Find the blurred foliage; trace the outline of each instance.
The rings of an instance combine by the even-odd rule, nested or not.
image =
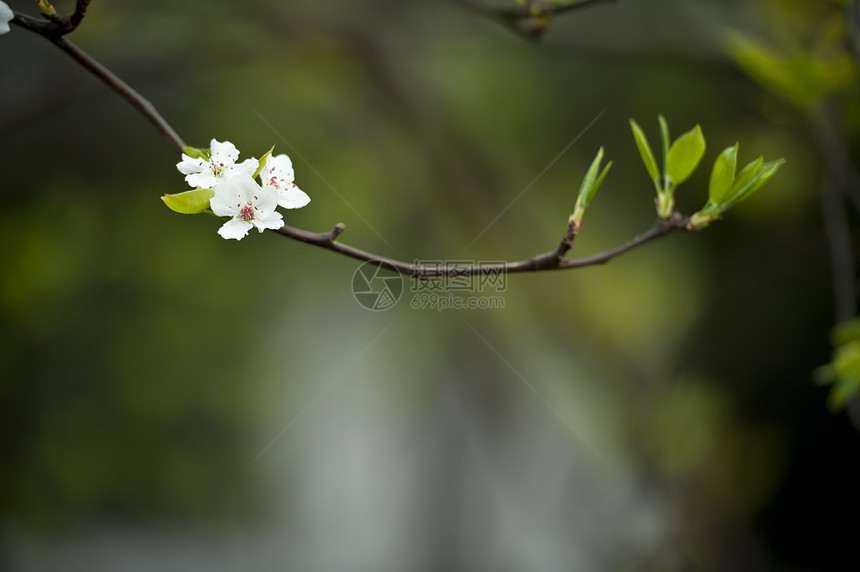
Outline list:
[[[845,407],[846,403],[860,393],[860,319],[853,319],[838,326],[833,330],[832,341],[835,348],[832,362],[817,369],[815,373],[816,381],[823,385],[833,385],[828,401],[831,410],[838,411]]]
[[[822,103],[822,99],[832,94],[855,89],[857,84],[856,62],[846,48],[848,33],[845,0],[827,0],[819,2],[807,2],[803,0],[765,0],[764,4],[771,34],[770,42],[760,41],[738,31],[728,31],[725,36],[726,51],[736,64],[765,88],[786,98],[799,108],[805,108]]]
[[[837,105],[849,150],[858,149],[856,83],[844,75],[844,5],[827,2],[621,1],[556,17],[538,48],[453,3],[312,1],[236,3],[156,0],[145,3],[93,2],[74,40],[146,95],[192,146],[228,138],[244,151],[276,148],[293,156],[299,186],[313,197],[310,205],[285,217],[288,224],[319,231],[346,222],[345,243],[401,258],[494,260],[529,256],[559,243],[582,177],[601,145],[615,165],[592,202],[571,256],[585,255],[622,243],[654,222],[653,198],[626,118],[666,113],[671,125],[701,125],[715,151],[742,141],[746,151],[790,159],[765,192],[755,194],[723,224],[700,234],[675,235],[600,267],[566,273],[509,277],[503,311],[440,313],[412,311],[404,299],[389,313],[366,313],[348,290],[355,263],[267,233],[233,244],[219,239],[215,219],[169,213],[158,197],[184,189],[175,154],[138,114],[46,42],[15,29],[0,40],[1,259],[0,302],[0,569],[117,569],[174,560],[187,570],[268,567],[327,570],[475,569],[512,570],[722,569],[839,568],[853,547],[850,527],[819,526],[859,507],[845,492],[856,486],[858,438],[845,418],[826,414],[823,389],[809,384],[809,371],[828,360],[832,293],[816,187],[823,160],[805,122],[774,101]],[[743,33],[776,69],[803,70],[803,84],[767,97],[722,54],[722,25]],[[679,209],[690,213],[707,201],[711,170],[699,169],[675,198]],[[610,110],[547,170],[547,165],[608,105]],[[606,460],[599,461],[560,418],[574,426]],[[549,411],[523,379],[556,408]]]

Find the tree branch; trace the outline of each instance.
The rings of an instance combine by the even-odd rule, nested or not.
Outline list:
[[[673,213],[669,218],[657,220],[649,230],[624,244],[606,251],[577,259],[568,259],[564,256],[572,248],[579,226],[570,218],[564,235],[554,250],[519,261],[490,264],[437,266],[414,264],[379,256],[341,243],[337,240],[345,229],[345,225],[339,222],[330,232],[316,233],[285,225],[276,232],[288,238],[326,249],[351,258],[387,267],[399,273],[424,279],[437,276],[458,275],[468,276],[483,274],[514,273],[569,269],[601,264],[670,233],[687,227],[689,219],[679,213]],[[124,98],[153,124],[171,143],[179,153],[186,146],[181,138],[150,102],[100,63],[63,37],[81,24],[90,0],[77,1],[75,12],[70,16],[61,18],[54,15],[43,21],[16,13],[12,23],[45,37]],[[520,10],[506,10],[499,13],[500,17],[514,22],[520,18],[530,18],[535,12],[535,6],[531,5]],[[545,7],[552,13],[561,13],[607,0],[584,0],[575,4]]]
[[[57,16],[55,13],[43,16],[48,20],[40,20],[19,13],[15,13],[15,17],[12,21],[12,23],[44,36],[52,41],[54,41],[69,33],[73,32],[80,24],[84,18],[91,0],[77,0],[74,12],[69,16],[63,17]],[[54,7],[48,4],[52,12]]]
[[[833,276],[835,323],[841,323],[852,318],[856,315],[856,286],[854,276],[854,265],[853,242],[844,202],[841,193],[830,177],[824,177],[821,186],[821,208],[824,227],[830,252],[832,274]]]
[[[527,0],[526,4],[519,8],[502,8],[496,9],[488,7],[483,7],[487,11],[494,11],[502,17],[521,20],[540,15],[553,16],[562,14],[576,10],[593,6],[603,2],[613,2],[616,0],[582,0],[565,4],[550,3],[539,0]]]
[[[806,115],[812,137],[818,148],[824,165],[828,172],[822,183],[822,216],[830,250],[833,274],[836,318],[837,324],[856,315],[857,305],[857,287],[855,277],[855,264],[853,252],[853,240],[846,209],[845,198],[852,200],[856,208],[860,211],[860,178],[846,145],[823,109]]]
[[[567,4],[559,4],[549,3],[543,0],[527,0],[525,4],[519,7],[506,8],[487,6],[479,1],[467,0],[455,0],[455,2],[474,12],[497,21],[501,24],[529,40],[537,40],[546,32],[549,21],[552,17],[576,10],[590,7],[602,3],[614,2],[616,0],[583,0]]]
[[[81,0],[76,3],[75,12],[70,16],[63,18],[57,17],[44,21],[16,13],[12,23],[43,36],[70,56],[83,67],[89,71],[125,99],[155,126],[171,143],[178,152],[182,152],[185,145],[182,139],[151,103],[130,86],[97,61],[75,45],[65,39],[65,35],[75,30],[83,19],[90,0]]]
[[[337,242],[337,238],[346,228],[341,222],[330,232],[314,233],[286,225],[275,232],[292,239],[323,248],[351,258],[385,267],[401,274],[423,278],[454,275],[463,276],[504,273],[509,274],[527,272],[570,269],[603,264],[620,255],[626,253],[677,230],[685,229],[689,219],[678,213],[674,213],[667,219],[658,219],[649,230],[624,244],[609,250],[585,257],[570,259],[563,257],[573,244],[577,231],[573,224],[568,224],[567,232],[556,249],[521,261],[490,264],[438,266],[419,265],[384,257]]]
[[[851,0],[849,7],[849,45],[859,74],[860,72],[860,0]]]

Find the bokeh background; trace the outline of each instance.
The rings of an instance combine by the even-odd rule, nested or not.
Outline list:
[[[674,234],[598,268],[509,276],[500,309],[438,312],[411,308],[409,287],[394,309],[370,313],[354,301],[350,286],[358,262],[269,233],[224,242],[213,217],[177,215],[163,206],[160,195],[186,189],[172,147],[132,108],[45,40],[18,28],[0,39],[0,336],[0,570],[582,570],[837,570],[856,557],[860,437],[847,414],[827,411],[827,389],[812,384],[812,369],[830,360],[834,300],[828,243],[821,213],[822,154],[799,105],[754,82],[725,54],[724,33],[733,28],[771,45],[830,46],[845,55],[845,2],[621,0],[557,18],[540,44],[526,41],[497,22],[447,0],[96,2],[72,39],[151,99],[189,144],[205,146],[212,137],[236,143],[244,157],[259,156],[271,146],[294,157],[298,183],[313,199],[308,207],[286,214],[287,224],[321,232],[344,221],[346,243],[403,260],[518,260],[554,247],[563,233],[582,175],[600,145],[616,164],[589,211],[572,256],[589,254],[620,244],[651,226],[654,193],[630,135],[628,117],[636,118],[657,146],[657,113],[665,114],[676,135],[700,122],[710,148],[698,173],[677,192],[679,208],[689,214],[704,204],[710,165],[719,150],[740,140],[740,159],[787,157],[788,163],[768,187],[704,233]],[[850,146],[859,140],[854,80],[818,101]],[[11,8],[35,14],[33,2],[10,1]]]

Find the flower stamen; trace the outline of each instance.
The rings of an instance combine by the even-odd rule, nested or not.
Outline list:
[[[245,206],[241,207],[239,214],[239,218],[246,222],[250,222],[254,220],[255,216],[255,209],[250,200]]]

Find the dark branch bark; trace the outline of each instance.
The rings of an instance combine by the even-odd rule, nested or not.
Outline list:
[[[674,213],[667,219],[658,219],[649,230],[624,244],[609,250],[589,256],[573,259],[564,258],[565,253],[571,248],[577,232],[571,224],[557,249],[520,261],[495,264],[438,266],[426,266],[384,257],[349,246],[336,240],[346,227],[340,222],[331,232],[313,233],[286,225],[275,232],[287,237],[332,251],[348,257],[386,267],[401,274],[423,278],[451,275],[463,275],[496,274],[502,272],[509,274],[527,272],[570,269],[603,264],[618,256],[664,236],[674,231],[685,229],[689,219],[678,213]]]
[[[12,23],[44,36],[53,41],[61,37],[74,31],[80,24],[84,18],[91,0],[77,0],[74,12],[70,16],[62,17],[55,15],[45,16],[45,20],[36,19],[22,14],[16,13]]]
[[[179,153],[186,146],[181,138],[172,127],[149,101],[104,66],[75,45],[65,39],[65,35],[75,30],[83,19],[91,0],[78,0],[74,14],[63,18],[55,17],[48,20],[40,20],[16,13],[12,23],[43,36],[69,55],[83,67],[93,74],[126,100],[155,126],[171,143]]]
[[[69,17],[69,21],[71,25],[73,31],[79,25],[85,16],[87,8],[91,0],[77,0],[76,3],[76,7],[74,13]]]
[[[165,136],[180,154],[186,146],[182,139],[151,103],[136,91],[109,70],[78,47],[62,37],[51,41],[74,59],[81,65],[100,79],[126,100],[155,126],[157,130]]]
[[[616,0],[582,0],[567,4],[552,4],[538,0],[529,2],[520,8],[496,9],[485,7],[484,10],[495,12],[502,17],[521,20],[529,18],[536,15],[544,15],[551,16],[558,15],[577,10],[594,6],[601,3],[613,2]]]
[[[479,1],[467,0],[454,0],[459,4],[474,12],[494,20],[518,34],[529,40],[539,40],[547,28],[548,20],[555,16],[604,3],[613,2],[616,0],[584,0],[568,4],[551,4],[541,0],[530,0],[520,7],[507,8],[487,6]]]

